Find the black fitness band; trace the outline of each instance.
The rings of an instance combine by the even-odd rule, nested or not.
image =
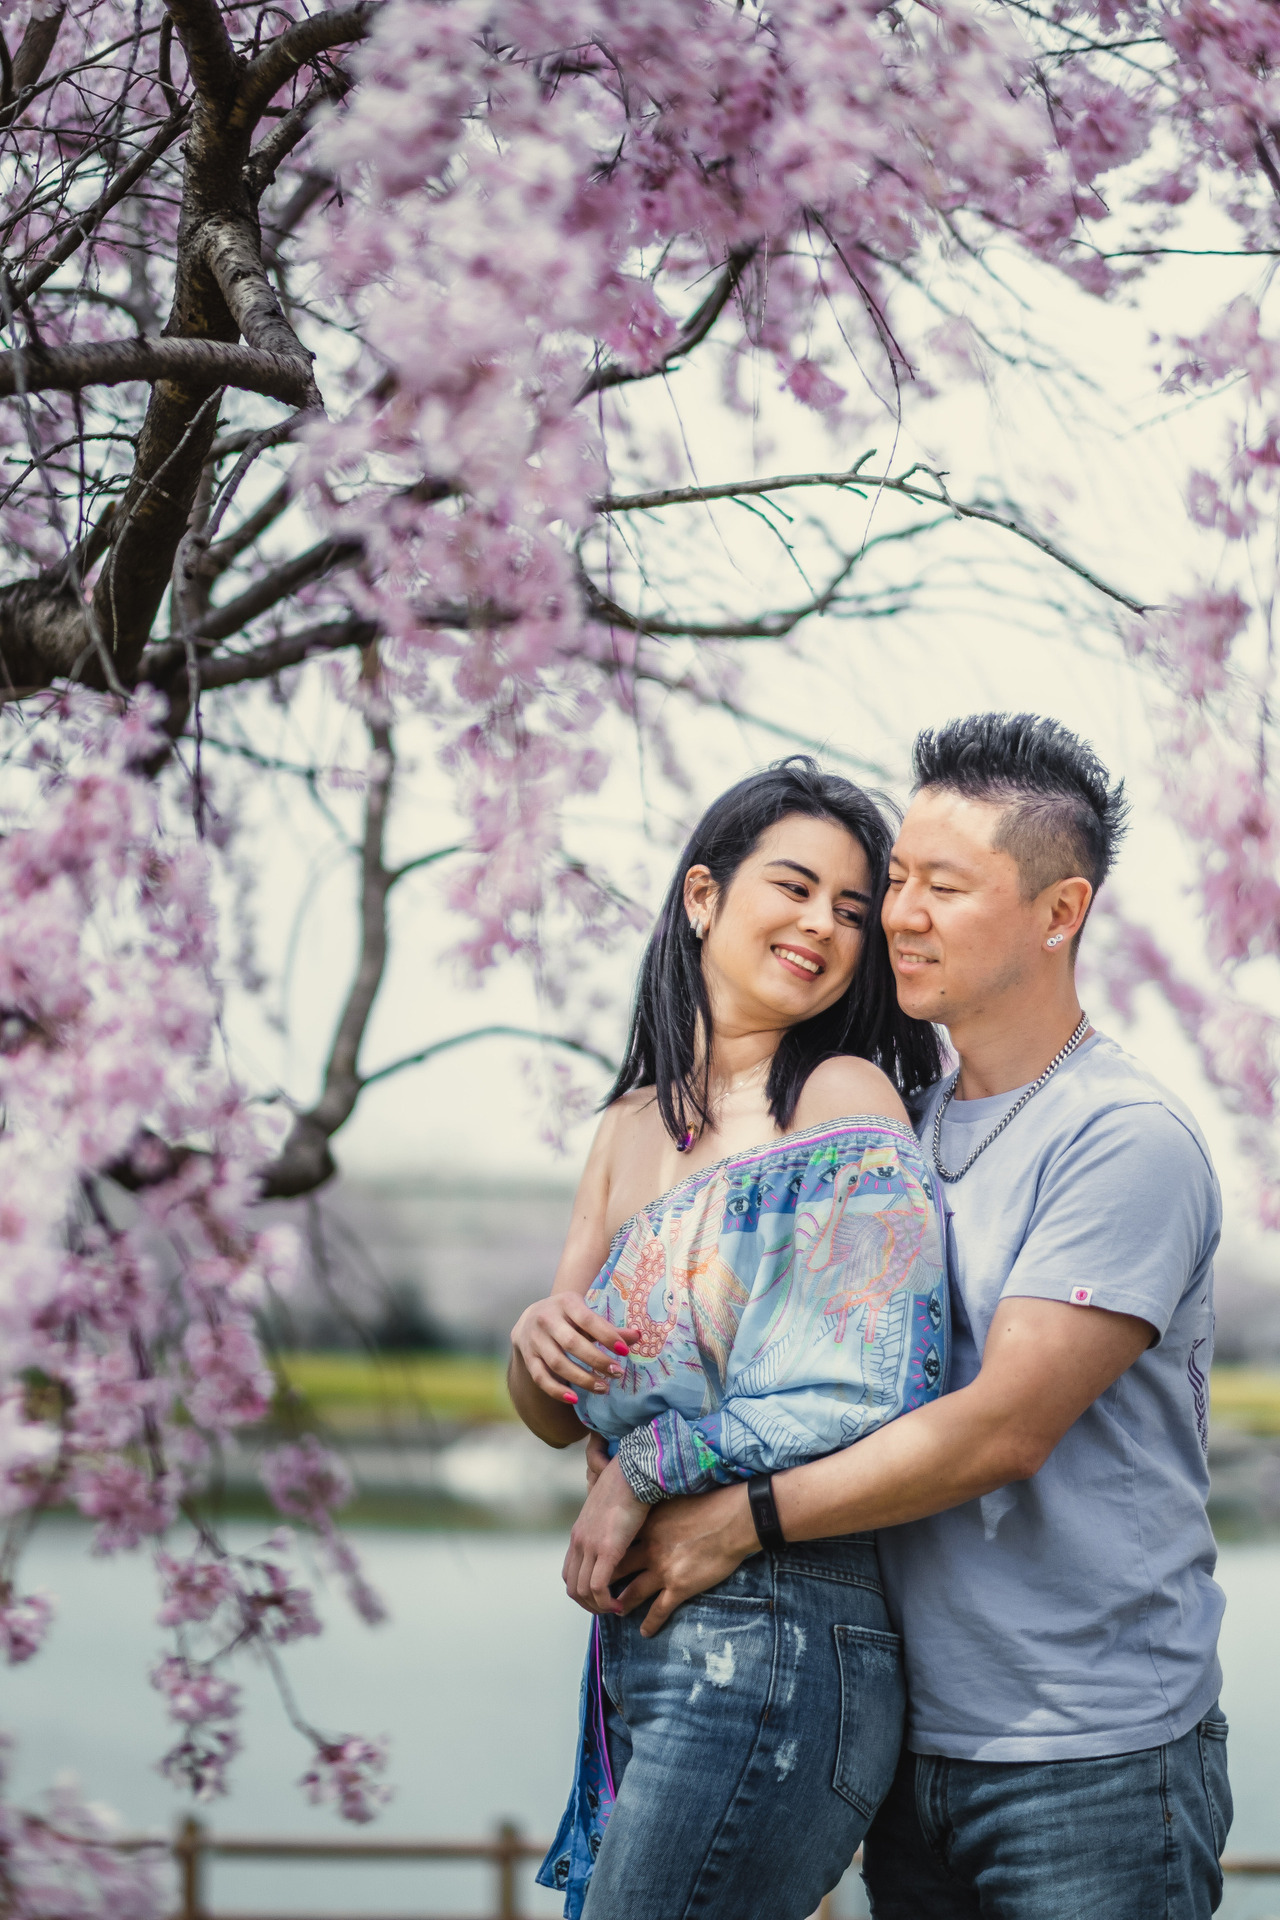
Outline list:
[[[780,1550],[787,1545],[776,1506],[771,1475],[754,1475],[748,1480],[747,1487],[753,1522],[761,1546],[767,1550]]]

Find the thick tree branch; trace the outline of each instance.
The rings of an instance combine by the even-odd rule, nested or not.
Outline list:
[[[335,1169],[328,1141],[352,1113],[362,1087],[357,1058],[385,969],[388,941],[387,898],[394,879],[384,860],[386,822],[395,766],[393,739],[388,719],[374,712],[367,722],[372,752],[366,794],[360,870],[360,949],[355,973],[330,1047],[321,1095],[314,1107],[297,1115],[282,1152],[263,1176],[262,1197],[284,1197],[313,1189],[329,1177]],[[371,698],[376,700],[377,650],[371,646],[366,652],[363,673]]]
[[[0,111],[0,130],[7,129],[23,111],[53,52],[65,13],[65,5],[58,5],[47,14],[29,20],[12,63],[11,97]]]
[[[312,655],[337,651],[350,647],[365,648],[378,637],[375,623],[354,617],[348,620],[317,623],[286,635],[279,636],[259,647],[201,660],[200,676],[202,688],[208,690],[267,679],[301,663]],[[185,669],[185,652],[181,643],[167,642],[149,650],[143,659],[139,680],[167,689]]]
[[[215,0],[166,0],[166,6],[184,50],[193,83],[198,93],[206,100],[228,102],[240,82],[242,66],[235,53],[222,12]]]
[[[312,358],[285,317],[262,263],[259,236],[250,218],[224,213],[212,216],[200,230],[199,251],[217,283],[229,311],[246,343],[261,352],[305,363],[312,406],[321,405],[309,370]]]
[[[127,194],[190,125],[189,113],[182,111],[165,123],[142,150],[114,176],[97,200],[78,215],[54,246],[14,289],[13,304],[20,308],[84,242],[106,216]]]
[[[0,398],[48,390],[76,392],[92,386],[110,386],[133,382],[174,382],[205,390],[226,385],[301,407],[313,390],[309,362],[243,345],[204,339],[166,337],[96,343],[47,349],[32,346],[0,354]]]
[[[352,564],[363,556],[363,543],[353,539],[329,539],[319,543],[257,580],[236,598],[210,611],[196,629],[198,639],[206,641],[228,639],[248,623],[306,585],[342,566]]]
[[[284,115],[272,130],[254,148],[245,169],[245,183],[251,198],[256,202],[271,183],[284,159],[300,144],[308,132],[315,109],[326,100],[342,98],[353,84],[346,72],[338,71],[317,82],[297,105]]]
[[[359,4],[347,8],[318,13],[289,27],[263,50],[245,71],[229,124],[234,129],[252,129],[273,97],[299,69],[325,51],[365,38],[377,8],[373,0],[360,0]]]
[[[757,251],[756,243],[731,251],[722,271],[711,290],[682,328],[675,344],[665,356],[660,366],[647,369],[630,370],[613,363],[595,368],[585,378],[575,398],[577,402],[597,391],[654,377],[669,370],[676,362],[694,349],[709,333],[738,286],[745,271]]]
[[[899,476],[867,474],[861,461],[849,470],[772,476],[766,479],[688,487],[658,489],[630,495],[601,497],[594,503],[603,515],[654,510],[669,506],[757,496],[795,489],[819,487],[857,492],[875,490],[899,495],[919,504],[939,507],[956,518],[992,525],[1026,542],[1107,597],[1138,615],[1150,611],[1150,606],[1121,591],[1018,518],[1011,509],[955,501],[947,491],[943,475],[930,468],[916,466]],[[911,478],[918,471],[928,476],[925,483]],[[647,630],[658,632],[664,629],[655,626]]]

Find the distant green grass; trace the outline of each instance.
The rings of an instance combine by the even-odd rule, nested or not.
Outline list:
[[[291,1389],[320,1420],[338,1427],[373,1426],[386,1419],[396,1422],[432,1420],[472,1423],[512,1420],[514,1415],[505,1385],[505,1360],[499,1357],[444,1353],[369,1356],[364,1354],[292,1352],[278,1356],[276,1369],[282,1392]]]
[[[439,1420],[475,1424],[514,1419],[505,1384],[505,1360],[498,1356],[435,1353],[371,1357],[364,1354],[291,1352],[280,1356],[276,1368],[283,1387],[291,1388],[317,1418],[336,1427],[372,1426],[387,1418],[395,1422]],[[1219,1365],[1212,1371],[1211,1412],[1214,1423],[1261,1435],[1280,1435],[1280,1370]]]
[[[1280,1368],[1267,1369],[1219,1365],[1213,1369],[1211,1380],[1211,1419],[1215,1424],[1261,1435],[1280,1435]]]

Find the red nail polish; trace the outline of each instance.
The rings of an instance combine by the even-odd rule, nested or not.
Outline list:
[[[565,1389],[563,1396],[564,1401],[573,1404],[577,1404],[578,1400],[578,1395],[570,1389]]]
[[[629,1357],[629,1349],[625,1342],[620,1341],[615,1341],[613,1351],[617,1354],[624,1357]]]

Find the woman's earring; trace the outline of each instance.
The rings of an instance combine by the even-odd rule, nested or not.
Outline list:
[[[695,938],[700,942],[704,939],[704,923],[699,919],[691,918],[689,923]]]
[[[1065,936],[1060,933],[1049,937],[1046,944],[1050,948],[1055,948],[1060,945]]]

